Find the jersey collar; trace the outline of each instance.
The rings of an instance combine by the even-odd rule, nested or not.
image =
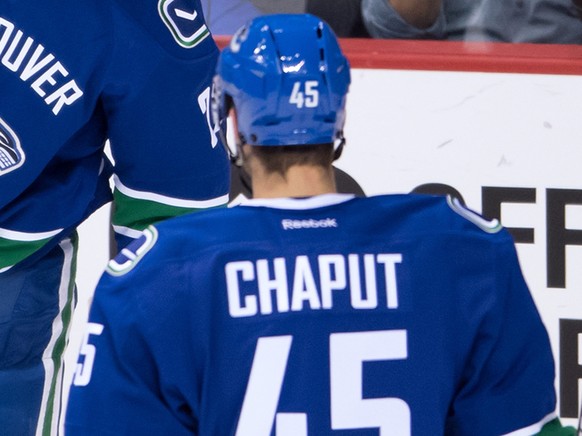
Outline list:
[[[354,198],[355,194],[348,194],[335,193],[331,194],[325,194],[303,198],[284,198],[262,199],[246,199],[240,202],[240,206],[263,207],[268,207],[277,209],[298,210],[310,209],[334,205],[345,202]]]

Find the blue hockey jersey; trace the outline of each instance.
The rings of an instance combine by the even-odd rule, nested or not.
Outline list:
[[[55,244],[99,207],[111,199],[110,178],[112,171],[103,149],[108,138],[115,163],[115,225],[120,235],[134,237],[150,223],[188,211],[227,204],[228,160],[210,122],[209,107],[210,87],[218,50],[204,22],[199,0],[55,0],[29,1],[0,0],[0,271]]]
[[[111,263],[98,285],[71,392],[66,424],[67,435],[236,435],[240,436],[373,435],[532,435],[555,416],[554,365],[548,337],[523,277],[511,237],[506,230],[443,198],[418,195],[401,195],[360,198],[337,194],[303,199],[255,200],[228,210],[216,210],[172,219],[151,228]]]

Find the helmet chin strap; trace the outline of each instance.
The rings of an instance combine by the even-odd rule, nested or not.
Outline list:
[[[334,143],[334,161],[338,159],[341,155],[343,151],[346,141],[342,130],[337,133],[337,137],[335,142]]]
[[[227,123],[226,119],[221,122],[221,125],[219,131],[220,138],[223,145],[232,164],[236,165],[238,167],[242,167],[243,162],[242,151],[242,145],[246,143],[244,136],[240,132],[237,137],[235,141],[234,150],[229,146],[228,137],[226,130],[226,123]]]
[[[229,153],[230,158],[232,163],[238,167],[242,167],[244,162],[242,147],[246,143],[245,139],[243,135],[239,133],[238,137],[235,144],[236,154],[233,154],[229,146],[227,146]]]

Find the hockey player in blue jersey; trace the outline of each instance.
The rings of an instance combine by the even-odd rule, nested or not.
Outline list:
[[[407,436],[464,435],[481,436],[549,434],[565,434],[555,413],[554,366],[548,336],[523,277],[511,236],[496,221],[490,222],[460,205],[458,201],[427,195],[395,195],[361,198],[335,192],[332,163],[341,151],[350,68],[327,24],[311,15],[274,15],[255,19],[237,33],[218,61],[212,110],[221,127],[230,114],[239,156],[252,177],[254,199],[232,208],[182,216],[148,228],[142,237],[111,261],[96,290],[71,392],[66,422],[67,436],[140,435],[284,436],[357,435]]]
[[[75,228],[101,206],[112,200],[109,178],[115,173],[114,223],[120,247],[136,237],[151,223],[190,211],[226,204],[229,184],[228,159],[210,122],[210,89],[219,52],[206,27],[199,0],[87,0],[83,1],[61,0],[24,1],[0,0],[0,434],[4,436],[55,435],[60,411],[64,351],[74,303],[77,240]],[[115,163],[114,170],[104,154],[104,146],[108,138]]]

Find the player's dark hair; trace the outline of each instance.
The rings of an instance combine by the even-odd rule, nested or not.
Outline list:
[[[301,165],[316,166],[324,168],[330,168],[334,159],[334,149],[333,144],[317,144],[319,145],[285,146],[253,146],[253,155],[258,159],[267,172],[272,173],[277,173],[284,176],[290,167],[297,165]]]

